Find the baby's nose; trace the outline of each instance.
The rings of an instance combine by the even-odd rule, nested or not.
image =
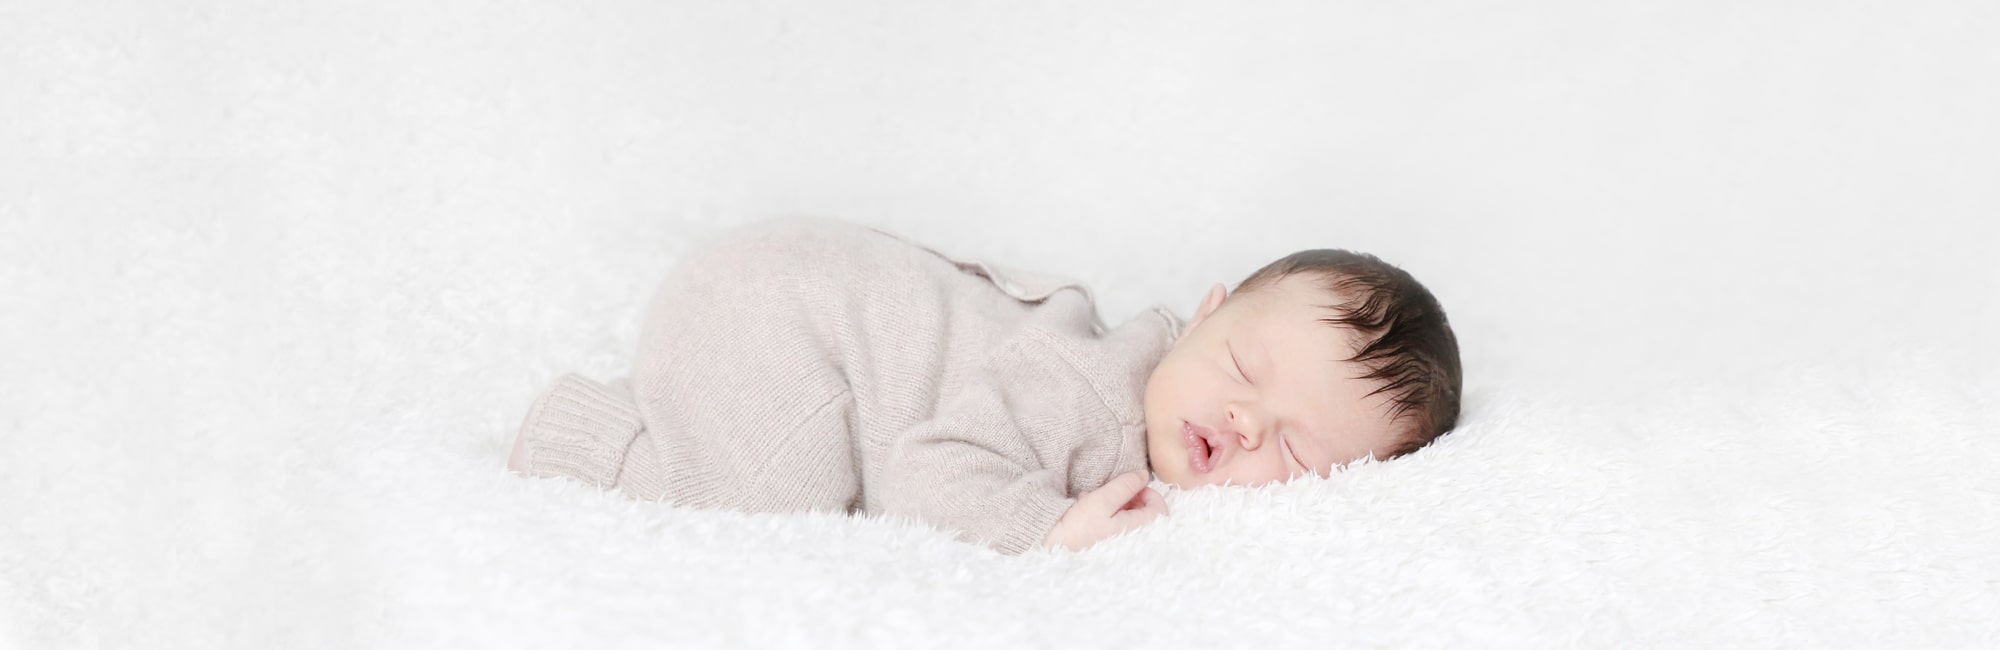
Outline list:
[[[1261,422],[1251,417],[1242,417],[1235,419],[1233,424],[1241,445],[1247,450],[1255,450],[1261,445],[1262,439],[1265,435]]]

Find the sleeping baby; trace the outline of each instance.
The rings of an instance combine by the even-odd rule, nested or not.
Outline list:
[[[1366,254],[1309,249],[1268,264],[1230,291],[1210,287],[1189,321],[1157,306],[1110,328],[1101,321],[1088,288],[1064,278],[956,258],[883,231],[835,221],[793,218],[731,231],[683,261],[652,298],[630,377],[603,383],[568,374],[558,379],[529,407],[507,466],[524,474],[569,477],[641,499],[754,512],[823,510],[911,516],[1009,554],[1037,547],[1081,549],[1162,516],[1167,509],[1150,476],[1172,486],[1255,485],[1329,472],[1360,457],[1393,458],[1420,448],[1455,426],[1462,376],[1455,337],[1437,300],[1409,274]]]

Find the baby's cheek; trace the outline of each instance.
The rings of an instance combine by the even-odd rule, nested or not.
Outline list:
[[[1281,483],[1289,481],[1292,477],[1291,468],[1281,459],[1276,459],[1268,457],[1258,459],[1261,461],[1257,467],[1259,483]]]

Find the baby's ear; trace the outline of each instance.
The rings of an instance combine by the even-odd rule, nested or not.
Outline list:
[[[1211,287],[1197,308],[1185,331],[1190,331],[1201,323],[1219,307],[1227,296],[1227,291],[1223,284],[1218,283]]]

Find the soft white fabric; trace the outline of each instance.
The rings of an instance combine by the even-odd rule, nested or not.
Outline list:
[[[2000,94],[1992,41],[2000,16],[1977,3],[1388,3],[1166,4],[363,2],[0,4],[0,648],[671,647],[1977,646],[2000,634],[2000,305],[1992,215],[2000,213]],[[1069,274],[1090,283],[1111,322],[1159,301],[1190,310],[1204,288],[1299,247],[1348,245],[1403,264],[1439,293],[1465,344],[1468,404],[1461,431],[1416,456],[1282,488],[1169,494],[1172,518],[1086,553],[1006,557],[908,522],[684,511],[500,471],[506,441],[536,389],[564,370],[611,377],[630,361],[643,296],[698,232],[798,212],[870,222],[964,254]]]

